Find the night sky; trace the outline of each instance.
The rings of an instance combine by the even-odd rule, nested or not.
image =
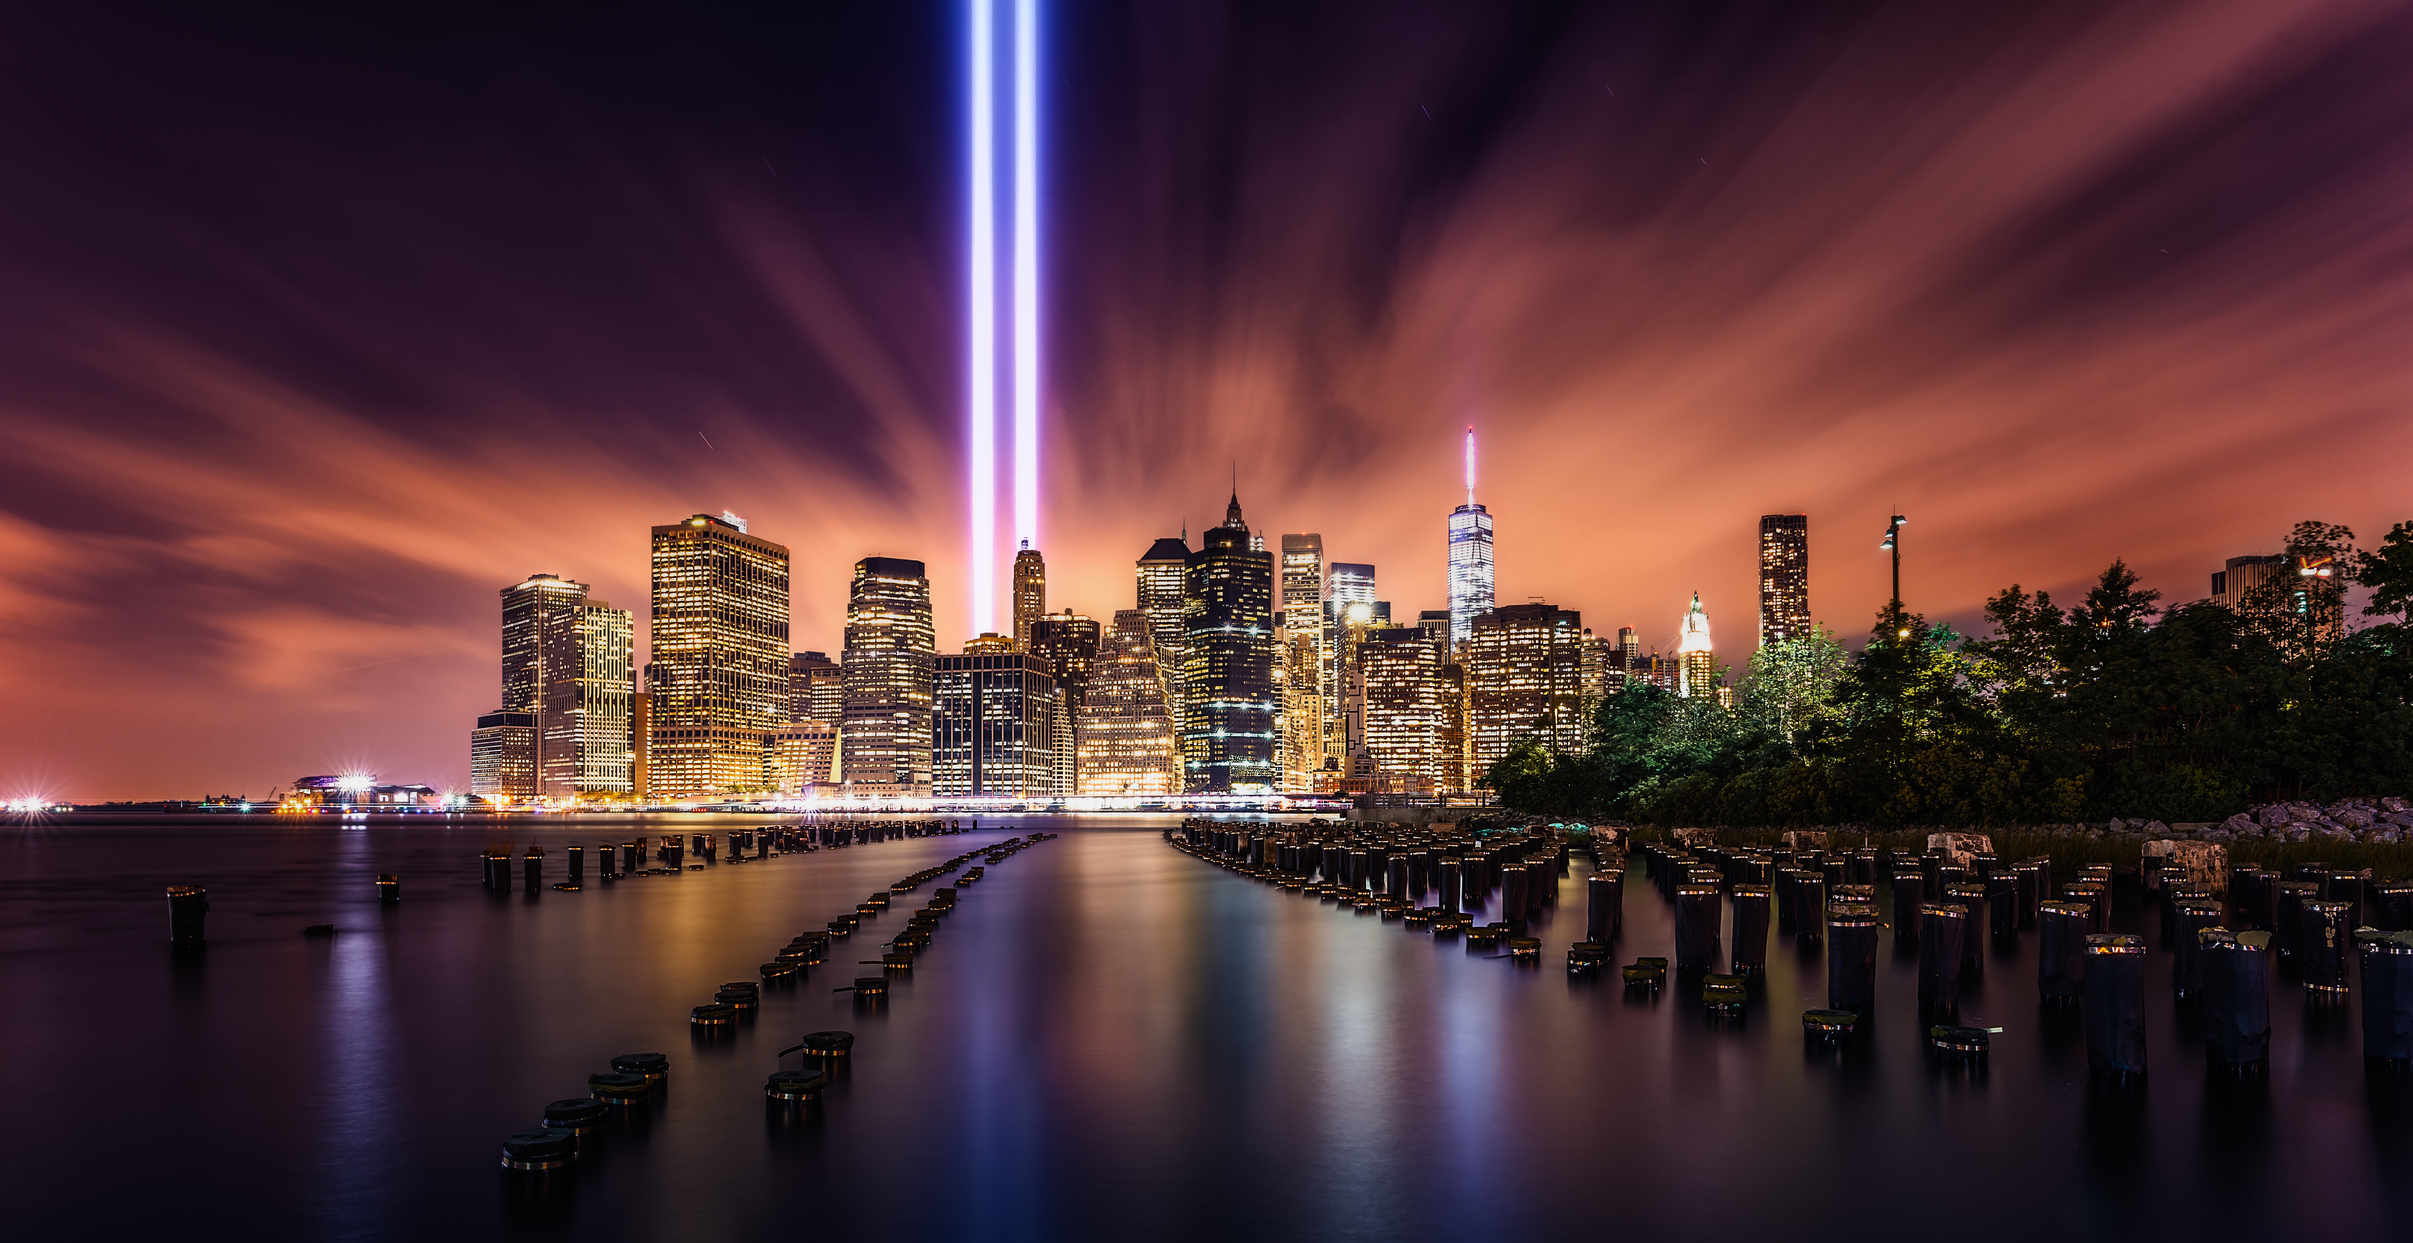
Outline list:
[[[1884,517],[1905,512],[1909,605],[1965,624],[2001,585],[2073,589],[2120,555],[2174,599],[2199,598],[2224,557],[2271,551],[2299,517],[2344,522],[2368,539],[2405,517],[2413,343],[2413,8],[2385,3],[1344,4],[1056,3],[1047,35],[1046,508],[1052,603],[1101,616],[1132,604],[1131,561],[1155,538],[1219,519],[1232,470],[1252,526],[1321,533],[1332,559],[1373,562],[1397,614],[1443,606],[1443,517],[1459,499],[1459,431],[1479,427],[1504,603],[1540,596],[1666,649],[1696,588],[1731,660],[1751,645],[1758,515],[1809,513],[1815,614],[1855,640],[1885,596]],[[144,7],[85,1],[0,13],[0,795],[106,798],[251,794],[318,771],[465,787],[470,719],[498,701],[498,588],[541,570],[582,579],[644,622],[647,526],[728,508],[795,551],[795,646],[838,647],[848,565],[872,553],[929,561],[944,647],[964,639],[960,14],[953,4]]]

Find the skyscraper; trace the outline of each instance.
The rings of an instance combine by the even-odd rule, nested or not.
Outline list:
[[[2238,609],[2253,589],[2284,574],[2287,558],[2281,555],[2258,555],[2228,558],[2224,570],[2212,572],[2210,601],[2232,609]]]
[[[1349,708],[1348,634],[1350,625],[1365,626],[1376,621],[1376,567],[1370,563],[1330,563],[1325,592],[1318,668],[1325,727],[1324,754],[1346,766],[1354,736]]]
[[[1280,786],[1283,790],[1310,791],[1324,765],[1326,727],[1320,670],[1323,630],[1320,624],[1301,629],[1287,624],[1288,612],[1278,634],[1281,711],[1279,724]],[[1321,617],[1321,602],[1309,605],[1311,618]]]
[[[1679,696],[1689,698],[1715,698],[1716,676],[1709,624],[1696,591],[1682,622],[1677,689]]]
[[[1580,648],[1581,614],[1542,603],[1499,606],[1473,620],[1467,652],[1471,776],[1478,780],[1518,742],[1530,735],[1554,752],[1571,752],[1580,744],[1582,733]]]
[[[850,587],[841,678],[844,696],[840,764],[842,781],[858,794],[925,798],[931,796],[935,643],[929,586],[923,562],[874,556],[856,563]]]
[[[1028,647],[1053,673],[1062,705],[1056,724],[1055,760],[1058,770],[1056,788],[1061,793],[1072,793],[1077,783],[1077,752],[1079,711],[1097,655],[1102,633],[1098,623],[1067,608],[1061,614],[1048,614],[1034,621]]]
[[[1223,525],[1206,531],[1203,546],[1189,558],[1184,595],[1184,670],[1182,700],[1182,752],[1186,787],[1193,792],[1244,793],[1270,792],[1276,786],[1273,622],[1274,554],[1253,548],[1235,491]]]
[[[843,687],[841,665],[820,651],[806,651],[792,654],[789,669],[789,721],[821,721],[836,726],[843,720]]]
[[[1494,539],[1492,518],[1484,507],[1474,502],[1475,447],[1473,427],[1469,427],[1465,438],[1466,501],[1451,513],[1448,524],[1448,577],[1450,628],[1449,643],[1453,646],[1468,637],[1473,618],[1494,608]]]
[[[1771,514],[1760,519],[1760,646],[1810,636],[1813,627],[1808,600],[1807,516]]]
[[[548,798],[569,799],[595,794],[627,794],[633,791],[632,764],[633,631],[631,614],[599,600],[587,600],[567,612],[567,625],[552,628],[540,642],[547,648],[545,696],[539,734],[539,792]]]
[[[1024,650],[1029,650],[1031,639],[1031,627],[1046,611],[1046,572],[1041,552],[1030,548],[1026,539],[1013,562],[1012,577],[1014,640]]]
[[[1423,629],[1403,626],[1368,630],[1357,644],[1354,671],[1363,718],[1363,753],[1371,761],[1379,789],[1416,793],[1430,792],[1440,784],[1443,767],[1442,743],[1447,721],[1435,649]]]
[[[1190,550],[1183,539],[1158,538],[1136,563],[1137,607],[1147,620],[1166,701],[1178,724],[1181,713],[1184,639],[1183,602]]]
[[[965,654],[935,658],[931,794],[943,798],[978,797],[1046,799],[1065,792],[1059,785],[1057,756],[1063,700],[1045,659],[1024,651],[979,652],[968,650]]]
[[[1324,552],[1320,534],[1286,534],[1281,537],[1281,596],[1277,606],[1284,614],[1286,627],[1295,628],[1314,626],[1321,615],[1324,596]]]
[[[633,788],[631,615],[588,597],[586,585],[545,573],[502,589],[504,713],[524,714],[532,731],[532,787],[527,796],[566,799],[598,793],[631,793]]]
[[[788,721],[789,552],[785,546],[751,535],[733,516],[696,514],[688,520],[651,529],[651,734],[647,762],[650,797],[667,800],[758,789],[763,783],[763,737]]]
[[[1177,763],[1176,726],[1163,698],[1163,679],[1157,670],[1149,619],[1140,609],[1118,611],[1100,646],[1078,714],[1076,737],[1078,792],[1084,796],[1122,798],[1165,796],[1182,790]]]

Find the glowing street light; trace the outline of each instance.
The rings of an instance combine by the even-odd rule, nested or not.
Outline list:
[[[1900,530],[1907,522],[1906,516],[1895,514],[1890,517],[1880,550],[1892,553],[1892,605],[1898,611],[1901,605],[1900,574],[1901,563]]]

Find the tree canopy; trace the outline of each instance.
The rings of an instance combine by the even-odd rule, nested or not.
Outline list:
[[[1970,638],[1892,604],[1879,612],[1861,651],[1852,655],[1829,633],[1767,645],[1753,655],[1730,710],[1632,682],[1599,703],[1581,750],[1556,755],[1535,740],[1518,747],[1485,777],[1506,805],[1525,810],[1666,824],[1781,826],[1829,824],[2003,826],[2126,817],[2182,821],[2220,820],[2257,799],[2405,793],[2413,781],[2413,522],[2396,524],[2376,549],[2360,552],[2346,528],[2308,520],[2289,534],[2283,572],[2243,595],[2235,609],[2207,601],[2168,607],[2117,559],[2073,607],[2013,584],[1986,604],[1987,633]],[[2347,589],[2358,582],[2370,590],[2363,615],[2398,619],[2348,632]]]

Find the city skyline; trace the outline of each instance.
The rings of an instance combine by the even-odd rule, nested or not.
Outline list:
[[[2269,553],[2303,511],[2373,533],[2413,431],[2385,400],[2408,380],[2389,262],[2399,226],[2340,231],[2336,220],[2379,219],[2408,154],[2400,65],[2413,28],[2340,5],[2026,13],[2008,45],[1886,7],[1837,39],[1711,39],[1702,58],[1658,56],[1691,36],[1659,10],[1553,19],[1410,7],[1391,56],[1364,57],[1350,20],[1220,41],[1159,12],[1103,9],[1050,35],[1049,184],[1040,530],[1054,599],[1101,618],[1125,601],[1134,542],[1211,525],[1233,462],[1265,532],[1320,531],[1331,558],[1377,564],[1401,617],[1445,602],[1440,521],[1459,492],[1455,437],[1481,425],[1501,602],[1544,598],[1660,649],[1691,590],[1738,635],[1754,603],[1753,515],[1807,513],[1827,533],[1916,514],[1904,589],[1911,607],[1966,628],[2006,582],[2066,595],[2116,555],[2173,599],[2197,599],[2228,558]],[[1,112],[44,121],[17,171],[49,191],[15,212],[0,257],[14,278],[0,399],[13,450],[0,614],[15,649],[0,792],[113,798],[264,790],[298,772],[373,771],[463,783],[460,723],[493,710],[492,592],[545,569],[624,605],[647,596],[643,528],[684,513],[736,510],[795,549],[794,646],[838,649],[847,567],[867,554],[925,559],[942,635],[964,616],[960,157],[952,15],[903,9],[791,20],[734,49],[719,30],[598,27],[584,46],[667,52],[660,84],[637,98],[510,15],[476,41],[429,26],[376,51],[336,17],[258,38],[193,22],[105,67],[54,51],[103,39],[96,15],[60,10],[27,27]],[[1852,638],[1885,599],[1885,559],[1836,535],[1820,544],[1815,620]],[[319,125],[388,132],[408,121],[421,138],[399,148],[322,142]],[[1141,108],[1137,68],[1209,57]],[[1595,169],[1545,157],[1572,141],[1616,153]],[[579,484],[530,505],[531,463]],[[190,150],[232,151],[206,178],[187,174]],[[1636,460],[1714,461],[1714,470],[1634,470]]]

